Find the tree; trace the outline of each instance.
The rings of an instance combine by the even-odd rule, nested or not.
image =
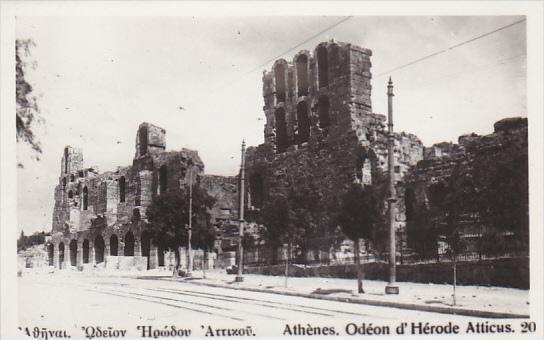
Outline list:
[[[36,159],[39,160],[39,156],[42,152],[40,142],[33,131],[35,121],[41,122],[40,111],[36,97],[32,95],[32,87],[25,78],[25,72],[28,65],[25,61],[30,55],[30,48],[36,45],[31,39],[22,40],[18,38],[15,43],[16,73],[16,134],[17,142],[24,142],[29,144],[36,154]],[[20,163],[18,167],[24,167]]]
[[[163,249],[167,249],[179,251],[179,247],[188,244],[188,238],[187,227],[189,216],[189,189],[185,188],[177,191],[169,191],[155,197],[146,212],[149,223],[146,225],[146,229],[151,232],[154,244]],[[193,186],[193,193],[192,222],[195,238],[191,246],[205,246],[208,250],[213,244],[210,229],[210,216],[209,212],[216,200],[198,186]],[[179,258],[175,266],[179,267]]]
[[[277,264],[277,251],[279,247],[289,240],[289,232],[292,221],[292,217],[288,202],[286,197],[278,195],[270,196],[270,199],[264,202],[258,218],[260,224],[264,225],[265,229],[264,236],[272,251],[272,264]]]
[[[308,251],[310,246],[320,246],[320,240],[325,236],[328,225],[322,198],[318,190],[312,185],[306,184],[293,187],[289,190],[287,198],[288,205],[292,219],[292,230],[290,234],[290,242],[300,250],[299,259],[302,263],[306,263]]]
[[[529,246],[529,213],[528,156],[526,143],[504,142],[496,152],[480,153],[474,162],[474,172],[475,184],[478,189],[477,210],[482,224],[486,226],[487,231],[483,236],[496,240],[510,230],[514,233],[514,242],[510,241],[508,247],[527,250]],[[494,250],[486,247],[483,251],[488,250]],[[485,241],[481,245],[485,247]]]
[[[194,224],[194,229],[192,237],[192,246],[198,248],[203,249],[204,255],[202,267],[203,273],[203,277],[206,278],[206,271],[205,273],[208,257],[208,253],[212,251],[215,243],[216,236],[216,232],[214,227],[211,223],[209,214],[200,216],[205,218],[205,220],[202,220]]]
[[[440,238],[448,245],[447,252],[453,259],[453,305],[457,304],[456,303],[457,256],[465,250],[466,244],[462,236],[464,226],[467,221],[467,215],[472,212],[476,203],[476,193],[473,178],[471,173],[462,169],[464,163],[457,163],[454,167],[450,176],[437,182],[431,186],[430,191],[431,204],[439,214],[435,214],[436,227],[440,234]]]
[[[20,250],[25,250],[26,248],[26,236],[24,235],[24,231],[21,231],[21,233],[19,239],[17,241],[17,249]]]
[[[43,231],[34,233],[29,236],[26,236],[22,230],[20,236],[17,242],[17,247],[18,251],[23,250],[24,250],[35,245],[45,244],[45,237],[49,235],[50,234],[47,234]]]
[[[382,209],[383,199],[377,186],[362,186],[358,184],[353,184],[347,191],[340,195],[338,209],[336,213],[336,220],[342,231],[348,238],[354,242],[355,259],[357,271],[358,293],[364,293],[363,286],[363,272],[360,261],[360,257],[359,242],[361,238],[368,239],[372,237],[374,230],[378,224],[380,219]]]
[[[412,188],[407,188],[405,192],[405,200],[407,224],[407,233],[409,245],[417,253],[420,258],[425,259],[436,257],[437,251],[438,233],[432,222],[430,208],[429,204],[422,202],[417,199],[415,190]]]

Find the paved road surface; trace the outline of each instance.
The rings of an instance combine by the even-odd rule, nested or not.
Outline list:
[[[347,323],[372,322],[382,324],[404,321],[420,320],[424,321],[439,320],[448,321],[466,319],[462,317],[447,315],[312,299],[200,286],[185,282],[177,282],[162,280],[96,276],[81,273],[57,274],[30,274],[18,279],[19,297],[19,326],[24,328],[37,326],[52,329],[70,329],[73,339],[81,335],[81,326],[92,326],[126,328],[134,336],[141,336],[136,330],[137,325],[152,325],[158,328],[174,325],[178,328],[191,328],[193,332],[202,333],[208,324],[217,327],[237,327],[252,326],[259,335],[281,335],[286,325],[298,323],[325,326],[336,326],[341,334]]]

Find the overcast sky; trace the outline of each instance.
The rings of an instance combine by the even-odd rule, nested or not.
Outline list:
[[[272,62],[262,65],[343,18],[336,17],[18,17],[16,23],[17,37],[35,41],[29,60],[36,62],[36,68],[28,70],[27,80],[33,85],[45,122],[36,129],[44,150],[39,163],[30,159],[27,147],[18,145],[18,160],[24,164],[24,169],[18,169],[18,229],[28,234],[40,230],[50,230],[54,188],[58,181],[62,154],[65,144],[82,148],[85,166],[97,165],[102,172],[131,164],[135,151],[134,143],[138,124],[146,121],[166,128],[167,150],[177,150],[183,147],[198,150],[208,174],[235,175],[240,162],[239,148],[243,137],[249,145],[257,145],[263,142],[264,120],[261,77],[263,69],[270,69]],[[522,19],[514,16],[451,17],[354,17],[283,55],[288,61],[301,49],[313,50],[319,42],[334,39],[359,45],[372,50],[372,103],[374,112],[386,113],[386,77],[391,75],[395,85],[395,130],[415,133],[426,146],[441,141],[456,141],[460,134],[475,132],[481,134],[491,133],[495,121],[505,117],[526,116],[526,42],[525,23],[518,24],[402,69],[378,76],[384,72]]]

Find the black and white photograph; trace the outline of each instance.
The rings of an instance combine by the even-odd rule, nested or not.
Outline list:
[[[50,2],[1,2],[2,6],[1,145],[1,339],[113,339],[347,337],[486,339],[537,339],[543,336],[543,133],[542,2],[337,2]]]

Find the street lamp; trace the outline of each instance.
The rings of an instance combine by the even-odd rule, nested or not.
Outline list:
[[[192,275],[193,260],[192,253],[191,238],[192,240],[192,202],[193,172],[193,164],[191,159],[188,164],[190,166],[189,171],[189,210],[188,233],[188,266],[186,274],[186,277],[191,277]]]
[[[245,194],[244,190],[245,174],[245,140],[242,141],[241,158],[241,162],[240,185],[240,195],[239,218],[239,235],[238,250],[239,256],[238,271],[237,275],[235,279],[236,282],[243,282],[243,247],[242,243],[244,231],[244,198]]]
[[[385,294],[399,294],[399,288],[396,284],[396,252],[395,217],[395,211],[396,193],[394,185],[395,176],[394,173],[394,141],[395,143],[393,128],[393,83],[390,76],[387,88],[388,102],[388,162],[389,184],[389,197],[387,198],[389,214],[389,282],[385,289]]]

